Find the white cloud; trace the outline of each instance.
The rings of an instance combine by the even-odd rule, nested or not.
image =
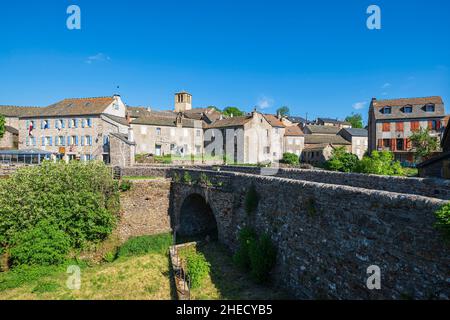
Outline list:
[[[384,83],[381,88],[384,89],[386,89],[392,86],[391,83],[387,82],[388,83]]]
[[[362,101],[364,102],[357,102],[352,105],[353,109],[357,110],[361,110],[361,109],[365,108],[365,107],[367,103],[368,102]]]
[[[257,105],[260,109],[265,109],[269,108],[273,105],[274,101],[274,100],[270,98],[265,96],[261,96],[258,100]]]
[[[97,53],[96,55],[90,56],[86,59],[86,63],[91,64],[95,62],[99,62],[110,61],[111,59],[110,57],[102,53]]]

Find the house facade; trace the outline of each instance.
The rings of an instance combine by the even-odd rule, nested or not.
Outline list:
[[[352,146],[351,152],[356,155],[361,160],[368,150],[368,133],[367,129],[357,128],[343,128],[337,133],[346,140],[350,142]]]
[[[368,137],[368,142],[369,152],[376,150],[388,150],[393,152],[396,160],[403,162],[410,163],[414,163],[414,154],[411,143],[409,138],[415,131],[419,131],[421,128],[430,130],[430,135],[439,138],[445,116],[445,112],[444,103],[441,97],[434,96],[432,97],[383,100],[372,99],[369,110]]]
[[[284,139],[284,153],[291,153],[295,154],[300,157],[305,146],[305,140],[303,132],[300,127],[300,125],[291,125],[293,126],[288,126],[285,128]]]
[[[100,160],[110,164],[110,134],[115,133],[124,135],[128,137],[129,127],[126,117],[125,106],[120,97],[116,95],[111,97],[66,99],[47,107],[39,108],[39,112],[24,115],[19,117],[19,137],[18,150],[37,148],[41,150],[51,152],[57,159],[72,160]]]

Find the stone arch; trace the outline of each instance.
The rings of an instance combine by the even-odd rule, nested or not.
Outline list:
[[[178,217],[177,234],[182,237],[204,237],[208,236],[214,240],[218,238],[218,225],[213,210],[206,200],[204,196],[198,193],[191,193],[185,197],[181,204]]]

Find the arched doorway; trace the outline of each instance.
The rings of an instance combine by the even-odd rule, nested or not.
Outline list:
[[[215,217],[211,208],[202,195],[198,194],[190,194],[184,201],[181,207],[179,217],[177,229],[177,236],[183,238],[192,240],[199,239],[203,239],[208,236],[211,240],[217,240],[217,225]]]

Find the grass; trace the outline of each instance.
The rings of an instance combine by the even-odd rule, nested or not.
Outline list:
[[[143,299],[151,299],[155,300],[168,299],[172,297],[170,270],[168,256],[168,248],[172,239],[170,234],[138,237],[129,240],[121,246],[117,254],[118,258],[109,263],[88,266],[86,263],[73,261],[61,266],[41,267],[21,267],[8,272],[0,273],[0,300],[21,299],[57,300],[74,299],[88,300],[107,299],[124,299],[128,300]],[[81,290],[72,290],[67,287],[66,283],[71,274],[66,273],[68,265],[78,265],[81,270]]]

